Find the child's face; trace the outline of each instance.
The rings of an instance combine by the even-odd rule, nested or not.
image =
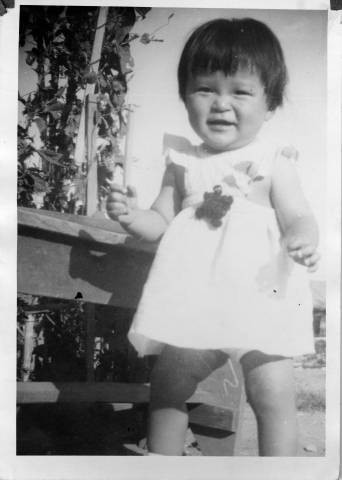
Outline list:
[[[258,75],[246,70],[239,70],[235,75],[226,75],[221,71],[190,77],[187,87],[185,105],[187,109],[191,126],[207,146],[216,151],[232,150],[246,145],[253,140],[260,129],[264,121],[271,117],[271,113],[268,108],[263,86]]]

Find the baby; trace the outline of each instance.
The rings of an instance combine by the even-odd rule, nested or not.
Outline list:
[[[133,235],[148,241],[161,240],[128,337],[140,355],[160,354],[151,375],[151,395],[148,437],[148,452],[166,455],[182,455],[188,422],[186,403],[200,382],[233,355],[242,363],[247,397],[257,419],[260,456],[295,456],[297,449],[297,434],[294,384],[292,374],[292,356],[314,352],[312,326],[312,302],[306,270],[315,271],[319,259],[317,224],[302,191],[295,167],[296,150],[286,145],[270,145],[262,136],[261,128],[282,104],[288,76],[282,49],[277,37],[264,23],[250,18],[230,19],[221,18],[201,25],[191,34],[182,52],[178,69],[179,94],[186,108],[190,125],[203,142],[181,153],[170,149],[160,192],[150,209],[139,209],[133,186],[125,188],[112,184],[107,203],[108,215]],[[217,211],[207,201],[213,199],[226,205],[214,222]]]

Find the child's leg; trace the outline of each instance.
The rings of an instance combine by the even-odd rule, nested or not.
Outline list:
[[[257,351],[252,351],[243,356],[240,361],[244,371],[247,398],[256,416],[258,428],[259,456],[297,456],[297,430],[295,397],[292,360],[284,357],[267,355]]]
[[[199,382],[203,380],[215,369],[224,364],[227,359],[227,354],[219,351],[186,349],[166,346],[161,353],[151,374],[151,391],[147,446],[149,451],[157,454],[182,456],[188,423],[188,415],[185,401],[193,395]]]

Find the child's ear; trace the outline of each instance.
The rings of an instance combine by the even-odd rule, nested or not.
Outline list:
[[[268,110],[265,115],[265,121],[266,121],[270,120],[273,116],[275,112],[274,110]]]

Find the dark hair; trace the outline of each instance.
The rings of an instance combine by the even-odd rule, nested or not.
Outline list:
[[[246,68],[257,72],[264,87],[268,106],[271,111],[282,105],[285,88],[288,78],[283,52],[279,41],[273,32],[262,22],[249,18],[241,19],[218,19],[207,22],[196,29],[185,44],[178,67],[178,81],[180,98],[185,102],[187,84],[190,76],[206,72],[212,73],[219,70],[227,74],[234,74],[241,68]]]

